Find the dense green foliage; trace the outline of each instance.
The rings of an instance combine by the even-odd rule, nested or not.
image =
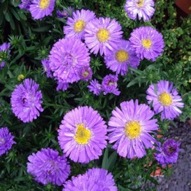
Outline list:
[[[64,114],[68,111],[80,105],[89,105],[98,111],[107,122],[114,107],[119,105],[120,102],[132,99],[139,99],[141,103],[146,103],[145,96],[145,91],[151,83],[156,82],[161,79],[165,79],[173,82],[182,96],[185,106],[182,114],[180,120],[185,121],[187,117],[191,116],[191,38],[190,34],[191,28],[191,21],[190,17],[182,18],[177,14],[174,4],[174,0],[165,1],[161,0],[156,0],[156,11],[154,16],[151,21],[146,23],[139,21],[130,20],[125,14],[123,9],[125,0],[79,0],[71,1],[57,0],[53,16],[47,17],[40,21],[34,21],[29,13],[18,8],[19,1],[13,0],[2,0],[0,4],[0,44],[7,42],[11,42],[11,54],[9,58],[4,55],[0,55],[1,58],[6,59],[7,63],[5,67],[0,71],[0,127],[7,126],[14,134],[16,143],[8,154],[1,156],[0,165],[0,191],[14,191],[61,190],[61,187],[55,187],[51,185],[43,186],[35,182],[30,175],[27,174],[26,169],[27,158],[32,152],[36,152],[42,148],[50,147],[61,151],[57,141],[57,131]],[[158,58],[156,62],[142,61],[138,69],[130,72],[124,77],[120,77],[119,82],[120,96],[110,95],[96,97],[88,91],[87,86],[88,82],[81,82],[73,84],[66,92],[56,91],[56,82],[52,79],[47,79],[41,64],[41,60],[47,56],[52,46],[58,39],[63,38],[63,29],[66,19],[61,19],[56,17],[56,11],[69,6],[78,9],[86,8],[95,12],[97,16],[105,16],[117,19],[121,25],[124,33],[124,37],[128,40],[131,30],[139,26],[146,25],[153,26],[162,33],[165,40],[165,50],[162,56]],[[71,162],[72,170],[72,176],[85,172],[86,169],[93,166],[97,166],[105,168],[112,172],[116,183],[120,191],[137,190],[141,190],[142,185],[147,181],[156,182],[154,178],[150,177],[150,173],[155,170],[157,165],[155,162],[148,168],[147,164],[152,160],[152,151],[148,151],[148,155],[142,159],[128,160],[120,157],[108,146],[99,160],[91,162],[87,165],[82,165]],[[39,118],[31,123],[23,123],[15,117],[11,110],[10,103],[10,96],[15,86],[23,80],[18,77],[22,74],[26,78],[32,78],[39,84],[43,94],[43,105],[44,111]],[[91,55],[91,66],[97,79],[101,79],[109,72],[103,63],[103,58]],[[160,127],[165,137],[171,121],[159,121]]]

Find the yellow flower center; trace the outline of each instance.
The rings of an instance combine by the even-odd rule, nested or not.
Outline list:
[[[149,39],[143,39],[142,42],[142,46],[147,49],[149,49],[151,47],[152,43],[153,42]]]
[[[103,43],[107,41],[109,39],[109,35],[110,35],[108,30],[106,29],[100,29],[97,33],[97,37],[99,41]]]
[[[171,95],[165,92],[164,92],[160,94],[158,98],[162,105],[167,106],[171,105],[172,103],[172,99]]]
[[[134,139],[140,136],[141,132],[141,127],[139,123],[140,122],[134,121],[129,121],[131,122],[126,123],[125,128],[125,132],[126,136],[130,139]]]
[[[87,71],[83,72],[82,76],[83,74],[83,77],[86,77],[90,74],[88,73],[90,72]]]
[[[18,75],[17,79],[18,81],[22,81],[25,77],[23,74],[19,74],[21,75]]]
[[[144,3],[144,0],[138,0],[137,5],[138,9],[139,8],[143,7]]]
[[[75,22],[74,27],[74,31],[77,32],[81,32],[83,30],[85,26],[85,22],[83,20],[79,20]]]
[[[91,138],[91,131],[85,127],[86,126],[82,123],[77,125],[77,130],[74,138],[77,143],[81,145],[85,145],[88,144],[88,143]]]
[[[128,60],[129,56],[127,52],[123,50],[118,50],[120,51],[117,51],[115,56],[118,62],[124,62]]]
[[[46,9],[49,5],[50,4],[50,0],[40,0],[39,5],[41,9]]]

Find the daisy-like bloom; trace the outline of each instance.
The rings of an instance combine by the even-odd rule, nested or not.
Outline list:
[[[45,70],[46,75],[48,78],[52,78],[53,77],[52,72],[49,65],[50,65],[49,60],[50,59],[46,58],[42,60],[41,61],[41,62],[43,66],[44,72]]]
[[[85,43],[92,53],[97,54],[100,52],[100,55],[106,55],[109,51],[113,51],[116,48],[119,41],[122,37],[122,32],[120,24],[115,20],[114,19],[106,18],[101,18],[97,19],[98,18],[91,20],[87,25],[85,31]]]
[[[15,144],[14,139],[13,141],[14,137],[9,131],[7,127],[1,127],[0,130],[0,156],[4,154],[11,149],[13,144]]]
[[[117,188],[114,181],[113,176],[113,175],[106,170],[105,169],[95,168],[91,168],[93,169],[89,169],[86,173],[82,175],[78,175],[77,177],[72,177],[72,180],[70,180],[65,183],[63,191],[91,191],[117,191]]]
[[[86,67],[82,68],[79,75],[81,76],[81,80],[86,81],[90,80],[92,77],[92,69],[89,67]]]
[[[143,59],[145,58],[152,61],[155,61],[157,57],[158,57],[162,54],[164,47],[164,42],[162,34],[153,28],[149,26],[142,26],[144,27],[140,27],[133,30],[130,37],[131,46],[135,52],[137,56],[141,59]]]
[[[19,7],[21,9],[27,10],[28,11],[30,7],[31,3],[32,0],[21,0],[21,4],[20,2]]]
[[[53,76],[58,79],[64,83],[71,83],[79,81],[81,78],[80,73],[82,69],[86,67],[90,67],[90,58],[88,50],[83,42],[82,43],[79,39],[73,38],[64,38],[66,39],[61,39],[57,42],[54,45],[50,52],[49,60],[50,64],[49,65],[53,73]]]
[[[179,150],[180,143],[176,141],[173,139],[169,139],[165,141],[161,146],[160,142],[158,146],[156,149],[157,151],[155,155],[155,159],[162,165],[165,165],[175,163],[177,162]]]
[[[95,13],[91,11],[81,9],[83,10],[78,10],[74,12],[73,13],[72,17],[69,17],[66,23],[66,26],[64,26],[64,33],[66,36],[67,37],[73,37],[81,39],[84,39],[84,33],[86,26],[88,22],[95,18]]]
[[[37,182],[41,183],[45,185],[50,183],[56,185],[60,186],[61,185],[65,182],[68,177],[70,173],[70,167],[65,156],[64,155],[60,156],[59,155],[58,151],[54,150],[50,148],[44,148],[42,149],[36,153],[34,153],[28,157],[27,170],[27,172],[33,176]]]
[[[46,16],[47,16],[51,15],[54,9],[55,4],[55,0],[32,0],[29,10],[33,18],[39,20],[37,19],[41,19],[45,17]]]
[[[10,50],[10,43],[4,43],[0,45],[0,69],[2,69],[5,65],[6,64],[5,59],[9,56],[10,52],[9,48]]]
[[[152,0],[126,0],[125,8],[126,14],[127,12],[128,17],[134,20],[136,20],[138,15],[138,18],[139,20],[144,19],[142,20],[146,21],[150,20],[153,15],[155,11],[154,6],[154,1]]]
[[[107,67],[118,74],[124,75],[127,73],[128,69],[128,67],[137,68],[140,62],[140,60],[132,50],[130,45],[129,41],[123,40],[121,40],[118,44],[117,48],[109,53],[108,55],[105,55],[105,62]]]
[[[39,86],[34,80],[30,79],[26,79],[19,85],[17,85],[11,95],[11,105],[13,113],[22,121],[25,123],[30,122],[31,122],[38,117],[43,110],[42,105],[41,107],[42,101],[42,94],[40,90],[39,91]]]
[[[120,93],[120,92],[117,87],[117,85],[118,77],[116,75],[108,74],[110,75],[106,75],[103,79],[102,84],[102,90],[104,94],[105,95],[109,93],[111,93],[118,96]]]
[[[60,146],[61,147],[63,151],[69,158],[75,162],[86,163],[87,163],[92,160],[97,159],[98,159],[101,154],[102,154],[102,150],[106,147],[107,142],[106,141],[107,136],[106,135],[107,131],[107,127],[104,122],[103,119],[97,111],[90,107],[86,106],[82,107],[79,107],[72,110],[67,113],[64,117],[59,128],[59,132],[58,139]]]
[[[147,99],[149,104],[152,104],[154,110],[156,114],[160,113],[161,115],[161,119],[167,119],[172,120],[180,115],[183,112],[179,109],[184,107],[184,102],[183,104],[181,96],[179,96],[176,88],[174,86],[173,88],[173,83],[165,80],[161,80],[156,84],[151,84],[147,90],[147,95],[146,99]]]
[[[113,147],[117,152],[120,156],[129,158],[131,159],[135,157],[142,158],[146,153],[145,149],[152,148],[155,140],[151,135],[153,131],[158,129],[157,120],[151,118],[154,116],[154,112],[150,108],[150,107],[145,104],[138,104],[138,100],[135,101],[131,100],[129,101],[125,101],[120,104],[120,108],[116,107],[112,112],[112,115],[109,121],[109,135],[108,135],[110,143],[114,143]]]
[[[96,95],[100,95],[102,91],[101,84],[95,79],[93,80],[91,80],[89,85],[88,86],[89,91]]]

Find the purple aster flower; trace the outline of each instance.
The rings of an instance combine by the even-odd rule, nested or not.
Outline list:
[[[32,0],[29,10],[31,14],[34,19],[41,19],[45,17],[46,16],[51,15],[54,9],[55,4],[55,0]]]
[[[56,185],[60,186],[61,185],[65,182],[68,177],[70,173],[70,167],[65,156],[64,155],[60,156],[59,155],[58,151],[54,150],[50,148],[44,148],[42,149],[36,153],[34,153],[28,157],[27,170],[27,172],[33,176],[37,182],[41,183],[45,185],[50,183]]]
[[[19,4],[19,8],[22,9],[29,11],[29,10],[31,3],[32,0],[21,0],[21,3]]]
[[[72,110],[67,113],[66,114],[63,119],[59,128],[59,132],[58,139],[60,146],[61,147],[63,151],[69,158],[75,162],[86,163],[87,163],[92,160],[97,159],[101,156],[103,148],[104,149],[105,148],[107,144],[106,139],[107,127],[104,122],[103,119],[98,112],[90,107],[86,106],[82,107],[79,107]]]
[[[154,110],[156,114],[160,113],[162,119],[167,119],[172,120],[180,115],[183,112],[179,109],[184,107],[184,102],[183,104],[181,96],[179,96],[177,91],[175,87],[173,87],[173,83],[165,80],[161,80],[156,84],[151,84],[147,90],[147,95],[146,99],[147,99],[149,104],[152,104]]]
[[[49,67],[50,63],[48,58],[44,58],[46,59],[41,60],[41,62],[43,66],[44,72],[45,70],[46,75],[48,78],[52,78],[53,77],[52,73],[50,69],[50,65]]]
[[[31,79],[26,79],[19,85],[17,85],[11,95],[11,105],[13,113],[22,121],[25,123],[27,122],[31,122],[38,117],[43,110],[42,105],[41,107],[42,101],[42,94],[40,90],[39,91],[39,86],[36,82]]]
[[[83,68],[82,68],[79,75],[80,75],[81,79],[82,80],[87,81],[91,79],[92,77],[92,69],[89,67],[85,67]]]
[[[59,10],[56,12],[57,13],[57,17],[60,18],[66,18],[71,17],[74,10],[72,7],[66,7],[68,8],[63,8],[62,12],[61,10]]]
[[[90,58],[88,50],[83,42],[82,43],[79,39],[73,38],[65,38],[67,39],[62,39],[55,43],[52,49],[51,48],[49,59],[50,63],[50,67],[52,71],[55,78],[59,79],[65,83],[71,83],[79,81],[81,78],[79,74],[82,69],[82,68],[91,66],[90,65]]]
[[[4,68],[4,67],[6,63],[5,61],[6,57],[8,57],[10,53],[10,49],[9,51],[10,47],[10,43],[4,43],[0,45],[0,69]]]
[[[120,24],[115,20],[114,19],[106,18],[100,18],[98,19],[94,19],[89,22],[86,27],[85,32],[85,43],[92,53],[97,54],[100,52],[100,55],[106,54],[110,51],[112,51],[116,48],[119,41],[122,37],[122,33]]]
[[[131,159],[135,157],[142,158],[146,153],[145,148],[152,148],[155,141],[155,139],[149,134],[158,129],[157,120],[151,118],[154,116],[154,112],[150,108],[150,107],[145,104],[138,104],[138,100],[135,101],[131,100],[129,101],[125,101],[120,104],[120,108],[116,107],[112,112],[112,115],[109,121],[109,127],[108,131],[110,132],[108,136],[110,143],[114,143],[113,147],[117,152],[120,156],[129,158]]]
[[[15,144],[14,139],[13,141],[14,137],[9,131],[7,127],[1,127],[0,130],[0,156],[4,154],[11,149],[13,144]]]
[[[125,6],[125,10],[128,16],[129,17],[134,20],[136,20],[138,15],[138,19],[141,20],[143,18],[144,21],[146,21],[150,20],[153,15],[155,11],[154,6],[154,1],[152,0],[127,0]]]
[[[91,80],[89,85],[88,86],[89,91],[96,95],[100,95],[100,94],[102,91],[101,84],[95,79],[93,80]]]
[[[159,143],[158,147],[156,149],[157,151],[155,155],[155,159],[162,165],[165,165],[175,163],[177,162],[179,149],[180,143],[172,139],[169,139],[165,141],[162,145],[162,147],[160,143]]]
[[[0,45],[0,52],[9,52],[10,47],[10,43],[4,43]]]
[[[108,74],[110,75],[106,75],[103,79],[102,84],[102,90],[104,94],[105,95],[109,93],[111,93],[118,96],[120,93],[120,92],[117,87],[117,85],[118,77],[116,75]]]
[[[164,42],[162,34],[157,31],[153,28],[149,26],[145,26],[141,27],[134,29],[129,40],[130,40],[131,44],[131,46],[139,58],[143,59],[144,58],[148,59],[149,60],[155,61],[157,57],[158,57],[162,54],[164,47]]]
[[[136,55],[132,49],[130,45],[129,41],[123,40],[121,40],[118,44],[117,48],[109,53],[110,54],[105,55],[105,62],[107,67],[118,74],[124,75],[127,73],[128,69],[128,67],[137,68],[140,62],[140,60]]]
[[[80,39],[84,39],[84,35],[85,33],[84,31],[88,22],[95,18],[95,13],[91,11],[81,9],[83,10],[78,10],[74,12],[73,13],[72,18],[69,17],[66,23],[66,26],[64,26],[64,33],[66,36],[67,37],[76,37]]]
[[[61,80],[57,80],[57,86],[56,90],[58,91],[62,90],[60,91],[65,91],[69,88],[69,84],[64,82]]]
[[[65,183],[63,191],[91,191],[117,191],[117,188],[114,181],[113,176],[113,175],[106,170],[105,169],[93,168],[91,169],[89,169],[86,173],[82,175],[78,175],[77,177],[72,177],[72,180],[70,180]]]

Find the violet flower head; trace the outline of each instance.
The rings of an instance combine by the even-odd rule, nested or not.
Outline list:
[[[113,176],[113,175],[106,170],[105,169],[95,168],[91,168],[93,169],[89,169],[86,173],[82,175],[78,175],[77,177],[72,177],[72,179],[68,181],[64,184],[64,188],[63,191],[91,191],[89,190],[96,191],[117,191],[117,188],[114,181]]]
[[[52,72],[49,65],[50,65],[49,59],[48,58],[44,58],[46,59],[41,60],[41,62],[43,66],[44,72],[45,72],[47,77],[50,78],[52,78],[53,77]]]
[[[0,45],[0,69],[4,68],[4,67],[6,63],[5,61],[8,56],[9,58],[10,50],[10,43],[4,43]]]
[[[162,147],[160,143],[156,149],[155,158],[158,162],[159,163],[162,165],[172,164],[177,162],[179,150],[180,143],[173,139],[169,139],[165,141],[162,145]]]
[[[129,41],[130,39],[131,46],[133,50],[140,59],[144,59],[144,58],[149,60],[154,61],[162,54],[164,47],[164,42],[162,34],[153,28],[149,26],[143,26],[133,30],[133,33],[132,31]]]
[[[172,120],[179,116],[182,113],[181,108],[185,107],[181,97],[180,95],[179,97],[177,90],[173,85],[173,83],[165,80],[161,80],[156,84],[151,84],[147,90],[147,95],[146,99],[147,99],[149,104],[152,104],[154,110],[156,114],[161,114],[161,119],[167,119]]]
[[[51,49],[49,57],[50,67],[53,73],[53,76],[64,83],[71,83],[79,81],[81,78],[80,73],[83,68],[90,67],[90,58],[88,50],[84,43],[79,40],[80,39],[72,38],[64,38],[66,39],[61,39],[54,44],[52,49]]]
[[[93,80],[91,80],[89,85],[88,86],[89,91],[98,96],[99,95],[101,94],[102,90],[101,84],[95,79]]]
[[[11,107],[13,112],[19,119],[25,123],[30,122],[31,122],[38,117],[43,110],[42,105],[41,107],[42,101],[42,94],[40,90],[39,91],[39,86],[34,80],[30,79],[26,79],[19,85],[17,85],[11,95]]]
[[[120,41],[119,42],[117,48],[110,52],[104,57],[105,59],[106,66],[110,69],[117,74],[125,75],[128,71],[128,69],[129,67],[136,68],[139,66],[140,60],[136,55],[134,51],[132,51],[132,49],[129,42],[130,41],[122,40]]]
[[[44,18],[46,16],[52,15],[52,13],[54,9],[55,4],[55,0],[32,0],[29,10],[33,18],[37,20],[40,19]]]
[[[66,26],[64,26],[64,33],[66,36],[67,37],[73,37],[81,39],[84,39],[85,30],[86,26],[91,20],[95,18],[95,13],[89,10],[87,10],[81,9],[83,10],[78,10],[74,12],[73,13],[72,17],[69,17],[66,23]]]
[[[85,67],[83,68],[82,68],[79,75],[80,75],[81,79],[81,80],[86,81],[90,80],[92,77],[92,69],[89,67]]]
[[[109,51],[113,51],[116,48],[119,41],[122,37],[122,29],[120,25],[116,20],[108,18],[98,18],[91,20],[87,25],[85,31],[85,43],[92,53],[96,54],[100,53],[100,55],[106,55]]]
[[[29,10],[32,0],[21,0],[21,3],[19,4],[19,8],[24,10],[29,11]]]
[[[115,75],[110,74],[108,75],[107,75],[103,78],[102,83],[102,90],[104,95],[109,94],[107,93],[111,93],[118,96],[120,93],[119,89],[118,91],[117,85],[118,77]]]
[[[101,155],[103,150],[107,144],[106,140],[107,138],[106,134],[107,132],[107,127],[103,119],[98,112],[91,107],[85,106],[83,107],[79,107],[72,110],[67,113],[64,117],[59,128],[58,133],[59,133],[58,138],[59,144],[64,153],[72,160],[75,162],[83,163],[87,163],[94,159],[98,159]]]
[[[126,0],[125,7],[124,7],[127,14],[129,18],[134,19],[132,20],[136,20],[138,18],[139,20],[143,19],[145,21],[149,21],[153,15],[155,11],[154,6],[154,1],[152,0]]]
[[[109,127],[108,131],[109,133],[108,138],[109,136],[109,141],[112,145],[114,143],[113,147],[117,152],[120,156],[129,158],[131,159],[135,157],[142,158],[146,153],[146,149],[153,147],[153,142],[157,142],[156,141],[151,134],[158,129],[157,120],[152,118],[154,117],[154,112],[150,108],[150,107],[145,104],[138,104],[138,101],[131,100],[129,101],[125,101],[120,104],[120,108],[116,107],[112,112],[112,115],[108,123]]]
[[[15,144],[14,137],[9,131],[10,130],[6,127],[1,127],[0,130],[0,156],[6,153],[11,149],[13,144]]]
[[[57,13],[57,17],[60,18],[66,18],[71,17],[74,10],[72,7],[66,7],[68,8],[63,8],[63,10],[59,10],[55,13]]]
[[[37,182],[41,183],[45,185],[50,183],[56,185],[60,186],[65,182],[68,177],[70,173],[70,167],[65,156],[64,155],[60,156],[59,155],[58,151],[54,150],[50,148],[44,148],[42,149],[36,153],[34,153],[28,157],[27,170],[27,172],[33,176]]]

